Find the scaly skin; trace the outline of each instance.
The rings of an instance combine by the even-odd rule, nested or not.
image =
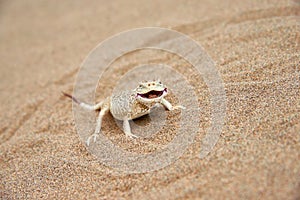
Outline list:
[[[150,113],[151,109],[155,104],[159,103],[166,107],[169,110],[181,109],[185,109],[185,107],[179,105],[177,106],[173,106],[164,98],[167,94],[167,88],[159,81],[149,81],[145,82],[142,82],[138,87],[133,90],[126,91],[115,94],[107,98],[99,103],[95,105],[89,105],[78,100],[74,97],[68,94],[64,93],[63,94],[71,99],[82,107],[89,110],[100,110],[94,134],[89,137],[86,142],[89,147],[91,139],[95,142],[100,132],[103,117],[109,110],[113,117],[119,120],[123,120],[123,128],[125,135],[131,138],[138,138],[133,134],[132,134],[130,129],[129,120],[135,119],[142,116]]]

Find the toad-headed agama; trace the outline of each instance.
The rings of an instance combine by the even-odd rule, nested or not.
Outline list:
[[[166,109],[170,110],[181,109],[185,109],[185,107],[180,105],[174,106],[164,98],[168,93],[167,88],[159,81],[144,81],[139,84],[135,89],[121,92],[108,97],[99,103],[95,105],[90,105],[82,102],[67,93],[62,93],[66,96],[70,98],[80,106],[86,109],[91,110],[100,110],[96,126],[94,133],[87,139],[86,144],[89,146],[92,137],[95,143],[98,135],[100,133],[103,116],[109,111],[111,112],[112,116],[116,119],[123,121],[123,130],[126,136],[133,138],[137,138],[137,136],[131,133],[131,129],[130,127],[129,120],[135,119],[145,115],[149,114],[152,108],[157,104],[162,104]]]

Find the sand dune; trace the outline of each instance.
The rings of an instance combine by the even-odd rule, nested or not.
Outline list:
[[[136,199],[300,199],[299,177],[300,173],[300,138],[299,111],[300,107],[299,68],[299,1],[265,1],[258,3],[251,1],[166,1],[162,3],[156,1],[150,5],[142,1],[105,2],[93,1],[85,2],[65,1],[61,2],[47,1],[39,2],[1,1],[0,6],[1,41],[0,52],[1,75],[0,84],[1,96],[0,155],[1,181],[0,194],[2,199]],[[226,95],[226,118],[221,137],[211,153],[203,159],[198,158],[202,140],[211,122],[210,116],[211,108],[209,90],[203,79],[184,59],[166,52],[155,50],[141,50],[124,56],[114,62],[99,83],[97,90],[96,99],[101,100],[110,94],[121,77],[140,63],[167,64],[180,72],[193,87],[200,107],[200,129],[193,143],[177,161],[159,171],[137,174],[126,174],[99,163],[95,157],[89,153],[76,131],[71,102],[61,95],[61,91],[72,92],[81,63],[90,51],[101,41],[119,32],[144,26],[158,26],[170,28],[188,35],[201,44],[214,61],[224,83]],[[103,120],[103,132],[113,143],[130,152],[141,153],[154,152],[161,149],[173,139],[181,116],[176,113],[168,113],[165,127],[156,136],[141,142],[134,142],[127,139],[110,114]],[[135,122],[141,125],[148,124],[147,117]],[[170,100],[176,102],[176,95],[170,94]]]

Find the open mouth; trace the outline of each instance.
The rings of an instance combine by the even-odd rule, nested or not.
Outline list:
[[[161,91],[152,90],[147,93],[141,94],[139,94],[137,95],[143,98],[152,99],[157,98],[163,95],[163,93],[167,91],[167,89],[165,89]]]

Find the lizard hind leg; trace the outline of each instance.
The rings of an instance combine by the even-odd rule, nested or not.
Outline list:
[[[104,109],[103,107],[99,113],[97,120],[96,128],[95,129],[94,134],[93,134],[90,136],[89,137],[86,142],[87,146],[91,145],[90,144],[91,139],[93,139],[94,142],[96,142],[96,140],[100,133],[101,129],[102,121],[104,116],[109,110],[109,108],[108,107],[104,107]]]

